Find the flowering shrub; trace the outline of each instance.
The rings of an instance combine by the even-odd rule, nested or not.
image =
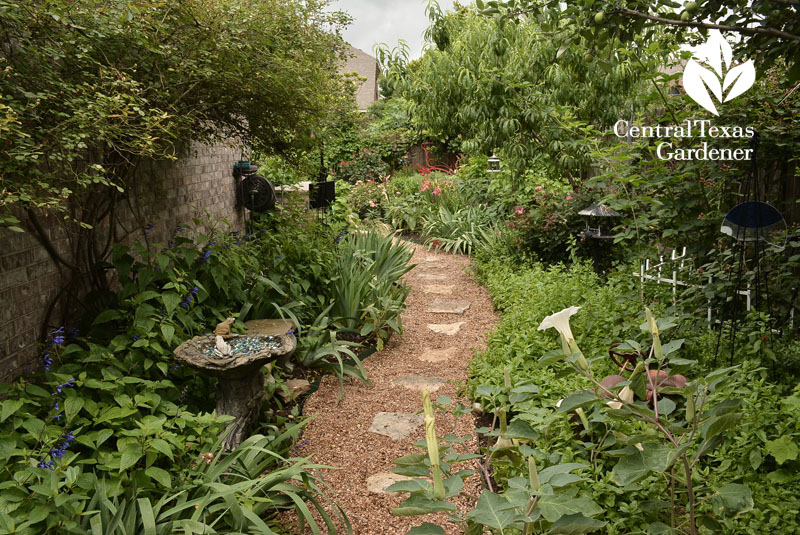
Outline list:
[[[351,190],[349,200],[351,209],[355,212],[362,218],[368,217],[379,218],[383,216],[385,206],[387,202],[387,184],[388,178],[384,177],[376,179],[369,179],[365,181],[358,181]]]
[[[378,152],[373,150],[369,147],[364,147],[349,160],[343,160],[338,163],[336,174],[337,177],[350,183],[355,184],[360,181],[376,180],[388,174],[388,168]]]
[[[570,252],[569,243],[585,229],[587,221],[593,226],[598,223],[578,215],[578,212],[586,208],[594,202],[591,194],[587,192],[578,192],[566,193],[560,188],[539,185],[535,187],[528,206],[514,206],[510,220],[506,222],[506,227],[510,232],[512,242],[523,252],[533,252],[542,260],[548,262],[568,261]],[[593,247],[601,248],[602,256],[609,257],[611,240],[600,240],[595,244],[589,239],[578,241],[575,251],[586,257],[590,257],[594,254]],[[613,219],[600,222],[607,225],[603,230],[607,234],[616,223]]]

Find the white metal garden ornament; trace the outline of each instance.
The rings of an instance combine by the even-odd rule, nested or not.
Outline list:
[[[698,104],[715,115],[720,115],[711,97],[712,94],[720,104],[729,101],[747,91],[755,83],[755,68],[752,60],[733,66],[732,50],[731,46],[718,30],[711,30],[709,34],[709,39],[695,50],[695,57],[712,68],[706,68],[692,58],[688,61],[683,74],[683,86],[687,94]]]

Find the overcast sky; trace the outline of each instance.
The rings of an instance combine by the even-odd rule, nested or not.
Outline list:
[[[425,10],[427,0],[333,0],[331,8],[346,11],[353,17],[354,21],[343,33],[344,39],[354,46],[373,56],[373,46],[377,43],[386,43],[391,48],[397,45],[398,39],[404,39],[410,46],[410,59],[420,57],[423,41],[423,34],[429,23]],[[452,0],[438,0],[443,12],[452,8]]]

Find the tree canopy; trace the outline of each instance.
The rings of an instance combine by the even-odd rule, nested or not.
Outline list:
[[[476,0],[477,7],[486,15],[502,17],[539,17],[546,13],[555,14],[561,18],[571,20],[584,35],[600,41],[619,39],[623,42],[632,42],[640,35],[652,29],[668,29],[677,33],[683,38],[692,39],[692,34],[683,34],[684,30],[693,29],[703,33],[711,29],[738,34],[741,38],[738,44],[739,52],[756,60],[761,72],[776,64],[787,67],[790,80],[800,80],[800,3],[796,0],[707,0],[680,2],[673,0],[616,0],[600,2],[596,0],[572,0],[566,3],[556,0],[512,0],[488,1]]]
[[[459,7],[453,12],[442,14],[434,6],[430,11],[434,20],[428,34],[434,43],[418,61],[403,66],[397,51],[382,50],[384,69],[412,105],[413,117],[419,127],[435,138],[453,143],[462,151],[490,153],[500,148],[519,167],[533,158],[546,155],[555,173],[572,181],[588,171],[595,129],[604,129],[629,113],[625,111],[626,98],[640,86],[644,64],[663,51],[649,48],[643,39],[641,46],[621,46],[613,43],[597,44],[575,31],[574,24],[554,16],[534,18],[493,18],[484,16],[473,8]]]
[[[349,20],[345,13],[326,11],[327,0],[231,0],[95,2],[91,1],[11,0],[0,4],[0,26],[3,32],[0,68],[0,134],[5,141],[0,157],[1,214],[5,223],[14,222],[9,210],[15,206],[55,209],[85,189],[114,185],[121,189],[137,158],[173,158],[191,139],[208,143],[231,138],[270,154],[306,143],[310,129],[348,97],[348,81],[335,74],[345,51],[339,31]]]

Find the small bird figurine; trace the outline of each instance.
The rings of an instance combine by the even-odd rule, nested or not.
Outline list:
[[[218,324],[214,330],[214,334],[218,336],[226,336],[231,334],[231,325],[235,322],[235,318],[229,317],[224,321]]]
[[[214,355],[219,358],[229,357],[232,353],[232,349],[230,345],[226,343],[224,339],[221,335],[216,335],[216,346],[214,350]]]

